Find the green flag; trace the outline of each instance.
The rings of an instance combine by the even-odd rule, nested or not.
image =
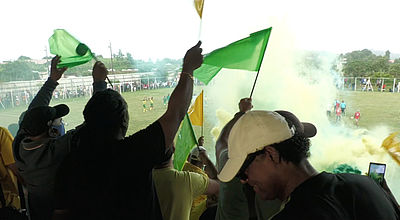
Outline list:
[[[236,69],[254,71],[258,71],[261,65],[262,59],[263,58],[272,28],[269,28],[253,33],[248,37],[232,43],[225,47],[215,50],[210,53],[205,55],[203,63],[201,67],[194,71],[194,75],[195,77],[206,84],[223,68],[232,69]]]
[[[50,53],[61,56],[60,62],[57,66],[58,68],[67,67],[72,67],[80,65],[90,61],[94,58],[94,57],[90,50],[86,45],[81,43],[66,31],[63,29],[54,29],[54,34],[50,37],[48,41],[49,41]]]
[[[197,145],[197,141],[190,121],[188,115],[186,114],[182,122],[178,133],[175,140],[176,141],[175,146],[175,150],[173,164],[174,162],[174,168],[178,170],[182,170],[183,167],[185,162],[186,161],[189,154],[193,147]]]

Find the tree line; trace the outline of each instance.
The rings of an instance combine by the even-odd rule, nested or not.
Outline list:
[[[386,51],[384,56],[375,55],[372,51],[366,49],[358,51],[353,51],[349,53],[339,55],[339,60],[342,64],[342,71],[345,77],[373,77],[380,78],[378,77],[393,78],[400,78],[400,58],[390,60],[390,51]]]
[[[100,55],[96,56],[98,60],[102,61],[114,74],[138,72],[139,73],[150,72],[154,72],[156,77],[163,79],[167,78],[169,74],[178,72],[180,70],[182,63],[182,59],[175,59],[165,58],[154,61],[149,59],[150,60],[133,59],[132,54],[128,53],[124,54],[120,49],[117,54],[113,54],[111,63],[111,58],[105,58]],[[24,56],[20,56],[16,61],[7,61],[0,64],[0,82],[19,81],[36,80],[40,78],[39,73],[48,71],[51,60],[52,57],[42,57],[46,62],[40,64],[34,62],[31,58]],[[94,60],[82,65],[70,68],[65,74],[67,76],[86,76],[91,75],[91,70],[93,66]]]
[[[336,64],[331,67],[335,72],[341,70],[345,77],[372,77],[377,78],[381,77],[388,78],[400,78],[400,58],[390,60],[390,51],[386,51],[384,55],[380,56],[367,49],[356,51],[338,55],[336,60],[341,64],[341,68]],[[156,77],[163,79],[167,78],[169,74],[175,73],[179,72],[182,63],[182,59],[174,59],[166,58],[154,61],[150,60],[133,59],[132,53],[123,54],[120,49],[117,54],[113,54],[112,63],[110,58],[103,58],[101,55],[97,56],[98,60],[102,61],[115,74],[130,72],[136,72],[140,73],[149,72],[154,72]],[[31,58],[24,56],[20,56],[17,60],[5,62],[0,65],[0,82],[18,81],[25,80],[35,80],[39,79],[39,72],[47,72],[49,67],[50,61],[52,57],[45,57],[42,59],[47,59],[47,62],[40,64],[35,63]],[[298,68],[305,69],[318,69],[321,65],[320,54],[309,52],[304,54],[305,59],[302,61],[302,65]],[[86,76],[90,75],[94,60],[88,63],[75,67],[69,69],[65,74],[67,76]]]

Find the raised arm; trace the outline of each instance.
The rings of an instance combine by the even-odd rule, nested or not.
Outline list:
[[[217,179],[217,170],[215,166],[209,158],[205,149],[204,147],[199,150],[199,157],[205,166],[205,171],[211,180],[212,179]],[[201,136],[198,140],[199,146],[203,146],[204,142],[204,136]]]
[[[108,70],[107,69],[103,63],[99,61],[98,61],[94,64],[92,73],[93,79],[93,94],[94,94],[99,91],[104,91],[107,87],[105,80],[108,74]]]
[[[199,67],[200,67],[203,61],[202,49],[200,47],[201,43],[200,40],[196,45],[187,51],[183,61],[183,66],[179,81],[176,87],[172,93],[168,104],[168,108],[164,115],[158,120],[160,123],[164,134],[165,140],[165,146],[170,147],[172,143],[179,126],[187,111],[192,97],[193,89],[193,71]]]
[[[61,68],[57,68],[57,65],[60,61],[61,56],[56,56],[52,59],[51,64],[51,68],[50,75],[48,79],[41,88],[32,101],[28,108],[29,109],[39,106],[48,106],[51,100],[52,94],[58,84],[58,80],[60,79],[62,75],[67,69],[67,67]]]
[[[228,148],[228,142],[229,134],[233,126],[240,117],[245,113],[253,108],[252,102],[251,98],[244,98],[240,100],[239,105],[239,112],[236,113],[233,119],[230,120],[223,128],[218,138],[215,146],[216,158],[217,165],[219,166],[219,159],[221,151]]]

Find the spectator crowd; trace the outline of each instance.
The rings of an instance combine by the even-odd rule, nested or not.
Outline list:
[[[125,219],[203,220],[208,219],[224,220],[241,219],[379,219],[394,220],[400,218],[400,207],[387,185],[380,185],[367,176],[357,174],[318,172],[308,160],[311,139],[318,134],[316,126],[311,123],[303,122],[292,112],[281,110],[274,111],[254,110],[251,98],[244,98],[239,101],[239,110],[223,128],[215,144],[216,164],[211,161],[204,147],[204,137],[199,137],[198,146],[192,149],[182,171],[173,168],[174,139],[191,102],[194,82],[193,73],[204,62],[200,41],[184,55],[181,75],[176,86],[165,104],[167,108],[163,115],[144,129],[131,135],[126,135],[129,123],[128,104],[118,91],[108,88],[105,81],[108,71],[104,64],[98,61],[93,66],[93,93],[83,110],[84,122],[70,131],[64,131],[62,118],[71,110],[64,104],[49,106],[62,76],[68,68],[56,68],[61,59],[58,55],[52,59],[50,76],[33,98],[26,111],[21,116],[17,133],[14,138],[6,129],[0,128],[0,166],[2,197],[0,220],[6,209],[24,219],[38,220],[81,219],[112,220]],[[344,101],[335,103],[335,110],[346,115],[346,106]],[[153,98],[144,97],[143,103]]]

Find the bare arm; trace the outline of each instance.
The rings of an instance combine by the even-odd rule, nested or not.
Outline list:
[[[235,114],[234,118],[229,121],[224,127],[221,132],[218,138],[215,146],[216,158],[217,164],[219,164],[219,159],[221,151],[228,148],[228,142],[229,134],[233,126],[236,122],[243,114],[252,109],[252,107],[253,107],[251,98],[244,98],[240,100],[239,105],[239,112]]]
[[[219,193],[219,182],[217,180],[209,179],[209,183],[206,191],[204,194],[207,195],[215,195]]]
[[[60,79],[62,75],[67,69],[66,67],[62,68],[57,68],[57,65],[60,61],[61,56],[56,56],[52,59],[51,64],[51,69],[49,78],[41,88],[32,101],[28,108],[29,109],[39,106],[48,106],[51,100],[52,94],[58,84],[58,80]]]
[[[203,57],[201,53],[202,49],[200,48],[201,42],[199,41],[195,46],[188,50],[184,58],[182,72],[178,83],[171,95],[170,100],[168,104],[168,108],[164,115],[158,120],[160,123],[164,133],[165,141],[166,148],[171,146],[172,143],[179,126],[188,109],[192,97],[193,89],[193,71],[199,67],[200,67],[203,61]]]
[[[211,180],[212,179],[217,179],[217,174],[218,174],[217,170],[215,166],[209,158],[206,151],[204,150],[200,150],[199,153],[199,157],[200,159],[206,167],[205,166],[205,171]],[[200,141],[200,140],[203,136],[199,138],[199,144],[199,146],[201,142],[202,143],[204,143]]]

